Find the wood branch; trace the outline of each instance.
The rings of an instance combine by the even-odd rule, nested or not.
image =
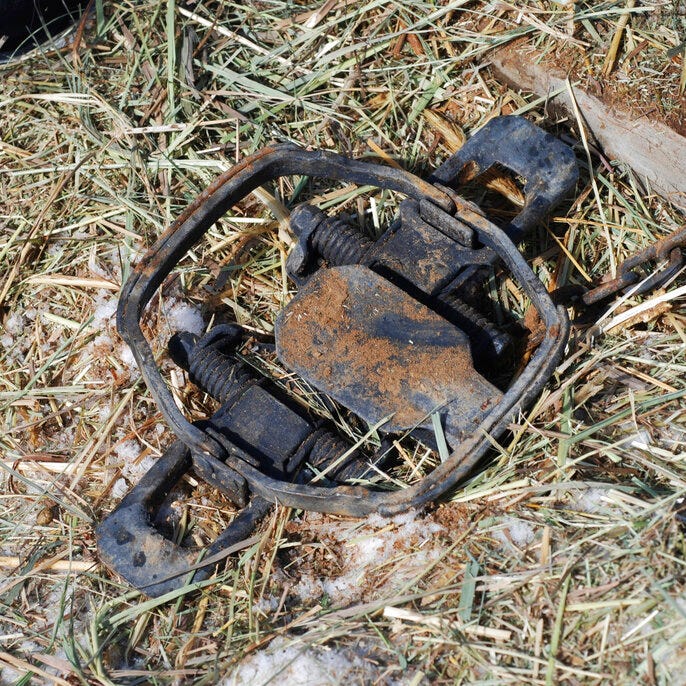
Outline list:
[[[681,209],[686,211],[686,175],[683,171],[686,167],[686,138],[664,124],[608,105],[578,88],[573,88],[574,95],[589,132],[607,157],[627,163],[649,187]],[[552,73],[549,67],[536,63],[537,54],[533,50],[524,48],[515,44],[496,51],[491,60],[492,67],[498,79],[519,90],[532,92],[541,97],[549,97],[551,106],[572,112],[572,106],[564,75]]]

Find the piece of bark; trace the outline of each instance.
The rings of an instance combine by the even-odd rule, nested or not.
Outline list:
[[[575,86],[573,92],[587,128],[606,156],[626,163],[646,182],[648,187],[663,196],[682,210],[686,210],[686,138],[661,122],[651,121],[648,117],[611,107]],[[532,92],[541,97],[550,97],[550,104],[573,115],[572,103],[564,75],[552,73],[548,67],[536,63],[537,53],[512,44],[492,54],[491,65],[497,78],[519,90]],[[556,96],[550,94],[560,91]]]

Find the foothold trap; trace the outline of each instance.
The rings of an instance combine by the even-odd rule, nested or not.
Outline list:
[[[208,576],[217,557],[249,536],[274,502],[296,508],[358,516],[376,512],[388,516],[431,502],[466,476],[519,411],[535,399],[555,368],[568,338],[569,324],[565,309],[556,305],[516,247],[516,242],[573,188],[578,176],[575,157],[568,147],[520,117],[494,118],[426,180],[397,169],[288,145],[265,148],[224,174],[190,205],[137,266],[123,289],[118,312],[118,330],[131,348],[146,383],[178,439],[97,529],[101,559],[147,595],[158,595],[183,585],[192,569],[196,580]],[[161,375],[139,323],[144,307],[181,258],[225,212],[258,186],[285,175],[317,177],[392,190],[404,195],[397,218],[376,241],[345,221],[308,204],[294,208],[289,222],[297,240],[287,260],[287,271],[298,292],[278,315],[275,328],[275,351],[283,366],[378,431],[382,445],[371,455],[339,436],[333,425],[310,413],[296,397],[246,364],[238,353],[249,334],[236,324],[217,326],[201,337],[180,331],[170,340],[169,351],[174,361],[188,372],[191,380],[220,403],[216,413],[203,422],[190,423],[179,409]],[[199,550],[179,546],[153,526],[155,513],[179,479],[189,470],[224,493],[241,511],[199,560]],[[503,228],[490,221],[479,208],[456,194],[455,189],[498,165],[523,180],[524,206]],[[490,321],[488,281],[495,272],[507,276],[530,302],[540,321],[540,340],[524,354],[513,339],[511,326]],[[399,490],[365,487],[370,473],[393,462],[392,440],[406,435],[440,451],[442,462],[415,484]]]

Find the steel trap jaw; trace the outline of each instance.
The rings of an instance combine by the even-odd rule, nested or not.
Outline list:
[[[264,149],[223,174],[187,208],[136,267],[122,290],[117,327],[132,351],[150,391],[178,439],[96,530],[101,558],[134,585],[155,596],[182,585],[185,571],[196,570],[196,580],[209,573],[218,554],[247,537],[272,504],[361,517],[373,512],[388,516],[431,502],[466,476],[515,415],[537,396],[555,368],[568,339],[569,325],[565,309],[556,306],[517,248],[515,243],[573,188],[578,174],[574,155],[566,145],[518,116],[494,118],[426,180],[400,169],[346,158],[334,153],[282,145]],[[309,204],[294,208],[289,222],[297,240],[288,257],[287,271],[298,292],[279,314],[275,326],[276,353],[282,365],[389,438],[409,434],[430,445],[441,444],[445,459],[417,483],[399,490],[367,487],[380,464],[390,459],[384,442],[373,456],[363,454],[277,384],[255,372],[237,354],[246,334],[238,325],[219,325],[200,338],[181,331],[170,340],[170,354],[197,385],[220,402],[216,414],[204,421],[191,424],[180,411],[160,373],[139,322],[145,306],[182,257],[224,213],[257,187],[287,174],[318,177],[395,191],[403,195],[398,218],[377,239]],[[155,513],[181,476],[190,470],[228,496],[241,510],[198,564],[198,551],[177,545],[154,526]],[[484,306],[484,274],[504,269],[537,311],[544,333],[536,349],[503,383],[500,372],[514,352],[509,329],[491,322]],[[498,165],[524,180],[524,207],[506,226],[499,226],[455,192],[459,186]]]

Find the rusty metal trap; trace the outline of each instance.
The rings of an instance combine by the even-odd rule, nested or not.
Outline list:
[[[356,516],[372,513],[391,515],[427,504],[465,478],[516,414],[536,398],[563,355],[570,328],[566,309],[554,302],[515,244],[573,189],[578,173],[572,149],[520,117],[494,118],[426,180],[396,168],[350,159],[334,153],[282,145],[263,149],[222,175],[186,209],[131,273],[122,293],[118,311],[118,329],[132,351],[146,383],[177,440],[96,530],[101,559],[133,585],[154,597],[185,584],[190,569],[198,580],[209,575],[217,558],[250,535],[275,502],[296,508]],[[201,336],[179,331],[169,341],[169,354],[197,386],[218,401],[219,409],[204,421],[191,423],[177,407],[140,326],[142,311],[179,261],[221,216],[254,189],[283,175],[328,179],[394,191],[404,196],[397,217],[376,240],[346,221],[305,203],[294,208],[289,221],[297,240],[287,259],[287,273],[298,292],[280,312],[275,324],[275,352],[282,366],[378,432],[381,440],[375,451],[365,450],[338,434],[333,424],[315,415],[282,386],[256,371],[237,354],[250,334],[235,324],[220,324]],[[222,534],[204,551],[179,545],[155,527],[155,514],[178,480],[189,471],[220,491],[241,510]],[[523,180],[524,207],[502,227],[455,191],[496,164]],[[511,280],[532,305],[540,322],[537,344],[523,353],[509,321],[498,325],[489,313],[486,283],[495,271]],[[393,440],[405,435],[439,451],[441,458],[433,470],[408,487],[394,489],[369,477],[393,460]]]

